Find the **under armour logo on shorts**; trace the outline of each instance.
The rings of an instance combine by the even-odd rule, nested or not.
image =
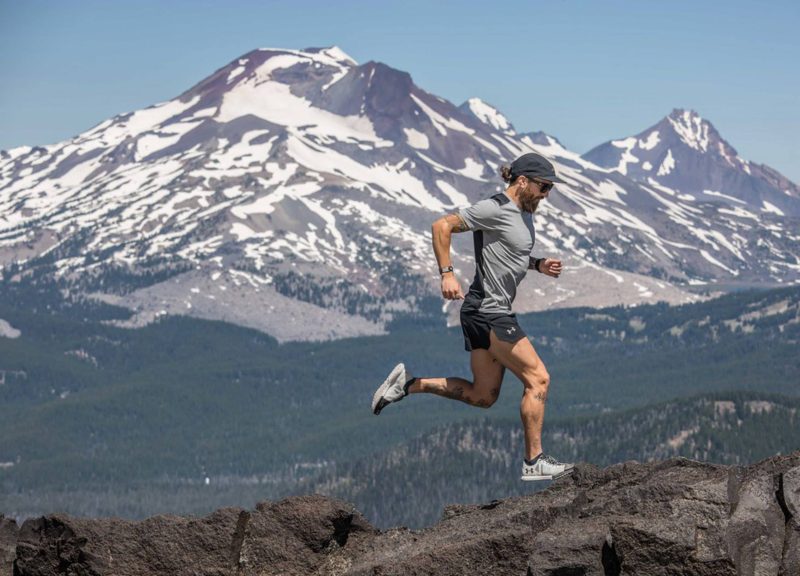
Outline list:
[[[507,329],[507,333],[510,334],[514,333],[516,330],[516,328],[514,327],[510,327],[512,328]]]

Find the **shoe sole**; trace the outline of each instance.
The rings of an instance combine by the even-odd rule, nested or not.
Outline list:
[[[397,377],[405,368],[402,362],[395,367],[387,378],[378,388],[374,394],[371,407],[374,415],[379,415],[384,406],[379,406],[380,401],[383,399],[383,395]]]
[[[558,479],[571,474],[575,468],[571,468],[558,474],[552,475],[530,476],[521,476],[521,481],[530,481],[553,480]]]

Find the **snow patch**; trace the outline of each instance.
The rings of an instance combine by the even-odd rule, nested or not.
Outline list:
[[[636,146],[637,140],[635,137],[630,137],[623,140],[613,141],[610,143],[615,147],[623,149],[618,166],[614,169],[627,176],[627,165],[631,163],[638,163],[639,159],[634,155],[632,154],[631,150]]]
[[[445,117],[434,110],[426,104],[419,98],[415,95],[411,93],[411,97],[414,101],[430,119],[436,130],[443,135],[447,135],[447,128],[473,135],[475,131],[469,128],[462,123],[452,118]]]
[[[436,180],[436,184],[441,191],[449,198],[453,206],[465,206],[469,204],[469,200],[466,195],[460,192],[450,184],[442,180]]]
[[[21,331],[15,328],[7,321],[3,319],[0,319],[0,337],[4,337],[13,339],[17,338],[21,335]]]
[[[255,200],[251,204],[235,206],[231,208],[231,213],[237,217],[245,219],[251,214],[269,214],[273,212],[277,203],[287,197],[299,199],[320,190],[320,186],[315,182],[305,182],[288,186],[284,185],[278,187],[272,192]],[[246,231],[239,229],[242,233],[246,234]]]
[[[721,140],[718,144],[718,148],[720,153],[730,166],[735,166],[734,158],[728,153],[724,144]]]
[[[747,203],[741,200],[729,195],[727,195],[717,191],[707,190],[703,190],[703,194],[716,197],[722,198],[729,201],[735,202],[746,205]]]
[[[136,111],[128,118],[111,126],[106,132],[107,135],[113,131],[112,139],[117,136],[128,137],[137,135],[161,125],[167,120],[178,115],[192,107],[200,100],[200,96],[196,96],[190,102],[183,102],[176,100],[170,101],[152,106],[143,110]]]
[[[417,205],[438,212],[444,210],[444,204],[427,191],[423,182],[407,171],[401,170],[399,165],[388,164],[365,166],[353,159],[332,149],[319,149],[300,137],[290,137],[287,142],[287,152],[303,166],[315,166],[318,170],[349,179],[352,185],[360,186],[374,184],[387,192],[391,199],[406,205]]]
[[[612,145],[618,148],[622,148],[630,150],[636,143],[636,137],[630,137],[625,139],[612,141],[611,142]]]
[[[773,213],[779,216],[783,216],[785,215],[779,208],[768,202],[764,200],[762,203],[763,205],[762,212]]]
[[[306,206],[310,210],[320,217],[326,223],[326,229],[333,238],[336,244],[336,248],[343,251],[345,247],[345,243],[343,238],[336,226],[336,221],[334,213],[324,208],[321,203],[309,198],[301,197],[300,199]]]
[[[212,108],[207,108],[196,111],[191,116],[184,119],[183,122],[190,122],[198,119],[207,118],[213,116],[217,112],[217,108],[211,107]]]
[[[725,270],[734,276],[738,276],[738,271],[733,270],[729,268],[716,259],[712,256],[705,250],[701,248],[700,252],[701,256],[709,262]]]
[[[467,157],[465,160],[465,167],[457,171],[463,175],[474,180],[482,181],[486,181],[482,176],[484,170],[484,166],[471,158]]]
[[[671,152],[671,149],[668,149],[667,154],[660,166],[657,173],[658,177],[659,176],[669,175],[674,168],[676,164]]]
[[[246,68],[244,65],[240,65],[232,70],[229,74],[226,80],[226,84],[229,84],[246,70]],[[244,62],[240,59],[239,63],[241,64]]]
[[[409,145],[414,148],[425,150],[429,148],[429,139],[424,133],[411,128],[404,128],[404,132],[406,136]]]
[[[351,57],[338,46],[335,45],[323,50],[320,52],[338,62],[343,62],[349,65],[357,65],[356,60]]]
[[[298,132],[316,136],[325,144],[337,141],[357,144],[367,142],[383,147],[393,146],[392,142],[378,137],[370,120],[365,116],[341,116],[313,106],[309,100],[293,94],[289,85],[272,80],[271,74],[274,70],[291,66],[299,62],[309,61],[309,57],[289,55],[281,55],[269,59],[249,77],[239,83],[224,95],[218,114],[218,121],[228,122],[237,118],[246,112],[257,116],[275,124],[291,128]]]
[[[153,153],[177,143],[184,134],[188,132],[199,124],[201,120],[193,122],[181,122],[170,125],[162,131],[144,134],[137,140],[135,156],[136,160],[139,161]]]
[[[709,142],[708,125],[700,116],[686,109],[679,118],[667,117],[670,123],[683,142],[692,148],[703,152],[707,151]]]
[[[734,206],[732,209],[726,208],[720,208],[716,210],[721,214],[726,214],[730,216],[735,216],[738,218],[749,218],[758,221],[758,216],[738,206]]]
[[[256,232],[244,224],[240,222],[234,222],[230,229],[230,233],[235,236],[237,241],[241,241],[249,239],[257,235]]]
[[[625,202],[620,198],[620,194],[624,195],[628,193],[621,187],[615,183],[609,180],[604,180],[597,183],[595,186],[598,191],[601,198],[615,202],[625,206]]]
[[[10,155],[10,160],[14,160],[29,153],[33,148],[30,146],[20,146],[6,150],[6,153]]]
[[[659,141],[659,133],[657,130],[649,133],[647,140],[639,140],[638,144],[640,149],[646,150],[650,150],[654,148],[658,145]]]
[[[498,130],[504,131],[509,134],[513,134],[514,132],[508,119],[496,109],[478,98],[470,98],[467,102],[469,109],[480,121]]]

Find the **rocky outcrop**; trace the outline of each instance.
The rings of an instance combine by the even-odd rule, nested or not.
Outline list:
[[[137,522],[114,519],[75,519],[56,515],[27,520],[18,531],[14,576],[69,574],[102,575],[177,574],[254,575],[405,575],[409,574],[576,575],[800,575],[800,451],[791,455],[775,457],[746,468],[713,465],[682,459],[647,464],[625,463],[601,469],[586,464],[540,493],[478,505],[447,506],[439,524],[418,532],[399,527],[382,532],[375,529],[350,504],[321,496],[305,496],[258,504],[255,510],[223,509],[203,518],[160,516]]]
[[[245,574],[311,574],[332,561],[337,550],[343,549],[353,535],[377,535],[375,531],[361,515],[345,503],[320,496],[306,496],[287,499],[277,503],[260,503],[253,512],[228,507],[203,518],[159,516],[137,522],[118,519],[76,519],[55,515],[28,520],[21,526],[16,549],[15,575],[53,576],[58,574],[111,575],[117,576],[187,574],[222,575]]]
[[[11,576],[13,572],[13,563],[15,556],[15,549],[18,530],[16,522],[12,519],[6,518],[0,513],[0,576]]]

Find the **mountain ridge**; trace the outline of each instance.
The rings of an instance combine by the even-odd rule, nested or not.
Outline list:
[[[677,108],[657,123],[634,136],[613,140],[595,147],[583,154],[584,158],[633,178],[638,181],[668,186],[687,194],[705,194],[709,201],[723,202],[733,207],[737,205],[752,205],[755,199],[762,203],[760,211],[781,215],[785,212],[796,218],[799,214],[796,201],[800,196],[800,188],[777,171],[765,165],[750,162],[742,158],[731,144],[724,140],[713,124],[695,111]],[[675,171],[676,164],[690,166],[687,170]],[[731,190],[725,194],[719,190]]]
[[[500,187],[498,168],[519,154],[535,150],[550,157],[565,180],[536,215],[538,251],[563,258],[566,272],[558,283],[536,275],[522,285],[515,305],[520,313],[555,306],[697,300],[697,287],[717,293],[716,285],[793,283],[800,280],[793,196],[773,205],[777,211],[751,212],[732,191],[700,196],[654,181],[643,181],[594,163],[564,148],[554,136],[535,132],[519,134],[498,110],[475,98],[457,106],[418,87],[408,73],[377,62],[358,64],[336,47],[300,50],[258,49],[232,61],[168,102],[110,118],[65,143],[3,152],[0,163],[0,257],[2,281],[50,280],[66,291],[95,295],[136,311],[132,325],[141,326],[164,314],[185,314],[214,319],[229,318],[286,340],[335,338],[384,333],[399,319],[422,316],[442,322],[457,314],[457,304],[441,308],[429,235],[430,223],[443,214],[497,192]],[[454,264],[462,284],[469,281],[474,263],[467,237],[454,239]],[[753,176],[766,191],[777,172]]]

